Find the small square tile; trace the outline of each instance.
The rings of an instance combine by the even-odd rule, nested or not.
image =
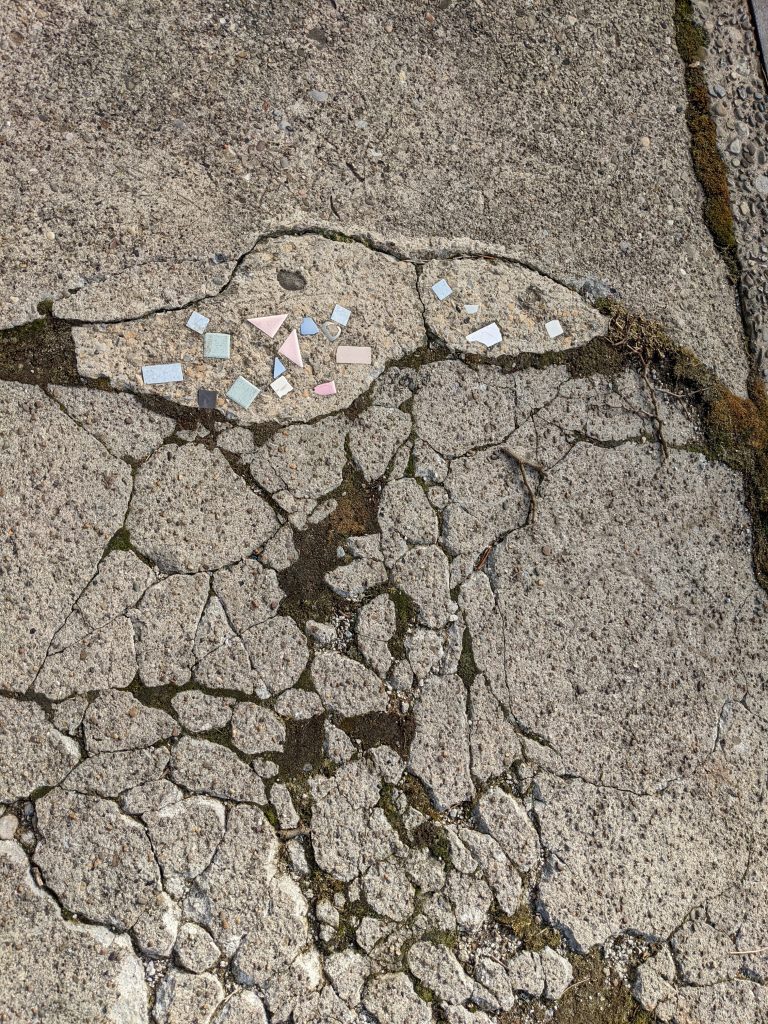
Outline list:
[[[294,389],[285,376],[281,376],[272,382],[270,386],[279,398],[285,397],[288,394]]]
[[[228,359],[230,357],[231,345],[231,335],[224,333],[206,333],[204,336],[204,356],[210,358]]]
[[[202,334],[204,333],[209,323],[209,319],[197,312],[193,312],[190,316],[186,323],[186,326],[197,333]]]
[[[441,280],[432,285],[432,290],[438,300],[442,301],[452,294],[452,290],[445,279],[441,279]]]
[[[559,320],[555,319],[545,324],[546,330],[550,339],[554,339],[560,336],[565,332]]]
[[[249,407],[260,392],[260,389],[245,378],[240,375],[227,392],[227,398],[246,409]]]
[[[347,326],[351,313],[351,311],[345,307],[337,304],[334,308],[331,318],[332,321],[342,326]]]
[[[217,392],[212,390],[204,389],[198,389],[197,394],[197,400],[198,408],[203,409],[215,409],[217,402]]]
[[[175,382],[181,382],[183,379],[183,373],[181,364],[177,363],[171,364],[157,364],[144,366],[142,369],[142,376],[144,384],[159,384]]]

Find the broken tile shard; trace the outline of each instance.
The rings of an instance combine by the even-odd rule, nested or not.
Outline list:
[[[217,358],[226,359],[230,357],[231,343],[231,335],[224,333],[206,333],[204,336],[204,356],[210,358]]]
[[[349,309],[338,304],[336,304],[331,315],[331,320],[336,323],[342,326],[346,326],[349,320],[351,313]]]
[[[441,279],[432,286],[432,290],[439,301],[442,301],[452,294],[452,290],[445,279]]]
[[[186,326],[197,333],[202,334],[204,333],[209,323],[209,318],[208,318],[197,312],[193,312],[190,316],[186,323]]]
[[[469,304],[464,306],[465,312],[469,314],[474,314],[478,312],[480,307],[478,304]]]
[[[299,367],[303,367],[303,361],[300,350],[297,332],[293,329],[277,352]]]
[[[559,320],[555,319],[550,321],[544,325],[550,339],[554,339],[560,336],[565,332]]]
[[[270,383],[270,386],[277,396],[280,398],[284,397],[292,391],[293,387],[285,376],[282,376]]]
[[[217,400],[217,392],[212,390],[204,389],[198,389],[197,398],[198,408],[203,409],[215,409]]]
[[[336,394],[336,389],[335,380],[321,383],[314,387],[314,393],[321,396],[332,396]]]
[[[286,314],[263,317],[248,318],[247,322],[251,324],[270,338],[274,338],[287,317]]]
[[[341,326],[330,321],[328,321],[321,325],[321,331],[328,341],[336,341],[341,335]]]
[[[240,375],[227,392],[227,398],[239,405],[244,409],[248,409],[260,392],[260,389],[245,378]]]
[[[307,316],[302,320],[299,331],[302,336],[312,336],[319,333],[319,328],[313,318]]]
[[[285,367],[281,360],[276,356],[274,360],[273,371],[273,379],[276,379],[282,375],[285,371]]]
[[[171,364],[159,364],[144,366],[142,369],[142,376],[144,384],[160,384],[174,382],[179,382],[183,380],[183,373],[181,364],[177,363]]]
[[[493,322],[484,327],[466,336],[466,340],[470,342],[478,342],[488,347],[498,344],[502,339],[502,333],[497,323]]]
[[[371,348],[368,346],[338,346],[336,353],[336,363],[362,364],[371,364]]]

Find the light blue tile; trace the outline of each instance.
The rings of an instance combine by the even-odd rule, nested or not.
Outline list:
[[[186,323],[186,326],[197,333],[202,334],[204,333],[209,323],[209,319],[198,312],[193,312]]]
[[[299,331],[302,336],[312,336],[320,332],[317,323],[312,318],[307,316],[302,319]]]
[[[331,320],[343,326],[347,325],[351,314],[350,310],[342,306],[337,304],[334,308],[333,312],[331,316]]]
[[[273,378],[275,379],[279,377],[286,372],[286,368],[278,357],[275,357],[273,371]]]
[[[204,357],[226,359],[230,358],[231,342],[231,335],[224,333],[206,333],[204,336]]]
[[[452,294],[452,290],[445,279],[441,279],[432,286],[432,290],[438,300],[442,301]]]
[[[183,380],[182,366],[178,363],[172,364],[163,364],[147,365],[142,368],[142,376],[144,384],[160,384],[174,382],[179,382]]]
[[[232,401],[246,409],[249,407],[260,392],[260,389],[245,378],[240,375],[227,392],[227,397]]]

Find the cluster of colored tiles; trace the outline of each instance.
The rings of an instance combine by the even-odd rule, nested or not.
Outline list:
[[[269,386],[278,398],[283,398],[294,390],[288,378],[284,360],[300,368],[304,366],[298,335],[305,337],[321,334],[331,343],[338,341],[351,316],[351,310],[336,304],[329,320],[319,326],[312,317],[304,316],[298,331],[291,329],[274,356],[272,380]],[[203,356],[208,359],[229,359],[231,355],[232,339],[230,334],[207,331],[211,320],[195,310],[186,322],[186,327],[203,337]],[[164,384],[184,381],[181,363],[147,365],[142,368],[142,377],[145,384]],[[238,376],[226,393],[226,399],[247,410],[263,389],[243,376]],[[338,345],[336,352],[336,364],[371,364],[371,349],[367,346],[352,346]],[[273,340],[287,318],[287,314],[265,316],[248,318],[246,322]],[[218,392],[200,388],[196,399],[200,408],[216,408]],[[336,384],[334,379],[317,384],[312,390],[320,397],[336,395]]]
[[[466,341],[479,343],[488,348],[502,342],[502,331],[496,322],[491,322],[485,326],[467,335]],[[441,279],[431,286],[436,298],[441,302],[453,294],[453,290],[445,279]],[[555,319],[545,323],[544,327],[550,339],[554,339],[564,334],[564,330],[559,320]],[[468,304],[463,307],[466,313],[472,315],[479,311],[480,306],[476,304]]]

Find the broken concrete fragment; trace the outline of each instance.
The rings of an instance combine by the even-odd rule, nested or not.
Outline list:
[[[137,462],[143,461],[173,433],[176,427],[175,420],[144,408],[134,396],[87,388],[51,387],[50,392],[76,422],[97,439],[116,457]]]
[[[236,754],[221,745],[205,740],[182,737],[173,750],[171,761],[171,777],[175,782],[193,792],[207,794],[224,799],[262,804],[267,802],[263,783],[253,770],[238,758]]]
[[[54,789],[35,803],[40,839],[34,853],[34,860],[42,872],[46,885],[55,892],[61,904],[71,912],[121,931],[130,929],[141,913],[147,910],[160,890],[161,880],[146,831],[141,825],[121,813],[117,805],[109,800]]]
[[[491,367],[480,367],[473,369],[457,361],[434,362],[419,371],[419,387],[414,396],[412,414],[417,435],[440,455],[449,457],[463,455],[472,449],[503,441],[514,429],[517,422],[517,411],[515,375],[500,375]]]
[[[225,828],[225,808],[219,801],[203,796],[194,796],[144,814],[143,818],[150,835],[154,852],[162,872],[165,886],[169,893],[176,898],[183,897],[189,882],[207,868],[224,834]]]
[[[25,798],[41,787],[56,786],[80,760],[80,749],[75,741],[63,735],[49,724],[42,709],[34,704],[0,696],[0,803]]]
[[[495,787],[484,792],[477,804],[477,819],[482,828],[496,840],[519,871],[525,873],[533,870],[539,865],[540,851],[538,835],[521,801],[499,788]]]
[[[275,570],[266,568],[253,559],[247,559],[222,569],[213,574],[213,587],[225,610],[228,619],[237,633],[241,634],[275,615],[281,602],[285,595],[278,582]]]
[[[175,574],[149,588],[136,608],[129,614],[135,628],[137,640],[137,661],[143,684],[149,686],[184,685],[190,681],[194,657],[193,645],[198,625],[209,595],[209,576],[203,573],[194,575]]]
[[[379,405],[373,405],[362,412],[354,421],[349,431],[349,447],[351,456],[367,481],[371,482],[384,476],[396,450],[408,439],[411,429],[411,417],[398,409]]]
[[[175,967],[171,966],[159,985],[156,994],[154,1013],[155,1024],[209,1024],[216,1009],[222,1001],[225,994],[222,985],[214,975],[206,973],[190,974]]]
[[[437,516],[416,479],[406,478],[388,482],[382,493],[378,511],[378,519],[381,530],[381,544],[386,562],[390,566],[398,559],[407,553],[413,545],[427,545],[436,543],[439,537]]]
[[[337,652],[331,651],[321,651],[315,655],[311,668],[312,681],[327,710],[334,711],[344,717],[366,714],[372,712],[386,710],[388,703],[387,689],[381,679],[361,664]]]
[[[408,951],[408,966],[415,977],[442,1001],[451,1004],[462,1003],[469,999],[473,990],[473,981],[467,975],[454,955],[446,946],[428,942],[416,942]]]
[[[224,729],[230,720],[234,703],[233,698],[216,697],[194,690],[181,692],[173,697],[171,703],[184,729],[191,732],[205,732]]]
[[[557,350],[584,344],[605,331],[606,319],[577,293],[532,270],[512,263],[479,259],[456,258],[427,263],[419,282],[429,329],[454,352],[476,351],[466,337],[474,328],[471,318],[457,302],[429,302],[427,282],[442,274],[449,275],[458,296],[472,298],[472,302],[481,306],[487,315],[498,322],[503,340],[491,352],[494,357],[524,353],[543,353],[553,348],[554,335],[543,332],[542,321],[561,317],[567,333],[557,341]]]
[[[348,601],[361,601],[369,591],[380,588],[387,580],[387,574],[383,564],[379,561],[373,561],[362,558],[356,558],[352,562],[338,567],[325,574],[325,584],[335,593]]]
[[[309,650],[306,638],[293,619],[286,616],[276,616],[248,630],[242,638],[252,663],[254,675],[267,694],[277,694],[295,685],[299,680],[309,660]]]
[[[68,1019],[83,1024],[101,1024],[106,1019],[126,1024],[147,1024],[147,992],[141,960],[136,955],[127,936],[116,935],[105,928],[67,922],[54,900],[33,882],[24,850],[14,842],[0,842],[0,959],[0,974],[6,994],[4,1014],[12,998],[12,1016],[7,1016],[7,1021],[58,1020]]]
[[[167,748],[151,748],[97,754],[87,758],[74,768],[60,783],[63,789],[115,798],[125,791],[158,779],[162,776],[170,757]]]
[[[392,571],[393,582],[416,606],[420,622],[433,629],[438,629],[446,625],[457,610],[450,593],[448,560],[442,549],[435,545],[424,547],[416,547],[403,556],[395,565]]]
[[[157,580],[157,572],[140,559],[131,550],[115,550],[108,553],[99,564],[98,571],[79,597],[71,613],[52,641],[51,652],[57,652],[69,647],[93,633],[105,627],[137,603],[150,584]]]
[[[13,545],[6,553],[7,566],[0,601],[0,648],[6,655],[0,671],[0,689],[12,692],[26,692],[46,655],[51,640],[95,572],[107,542],[122,525],[131,489],[130,468],[109,454],[102,445],[80,428],[36,387],[0,381],[0,401],[5,412],[0,427],[0,449],[4,453],[0,470],[0,520],[13,526]],[[35,466],[35,473],[18,473],[19,466]]]
[[[539,955],[544,976],[545,988],[544,995],[549,1000],[559,1000],[573,980],[573,967],[569,961],[549,946],[544,946]]]
[[[463,682],[458,676],[434,677],[427,679],[416,698],[414,709],[416,724],[414,739],[410,749],[409,770],[420,778],[429,789],[436,807],[442,811],[470,799],[474,792],[469,770],[470,761],[468,727],[466,712],[466,694]]]
[[[432,1013],[428,1005],[419,998],[408,975],[404,973],[383,974],[370,979],[365,989],[364,1006],[380,1024],[429,1024],[433,1019]]]
[[[126,616],[120,616],[111,623],[61,651],[46,658],[35,683],[35,690],[52,700],[60,700],[75,694],[86,693],[93,691],[124,688],[130,685],[136,674],[136,659],[133,626]]]
[[[507,962],[507,974],[513,988],[517,991],[521,991],[535,998],[539,997],[543,994],[545,982],[544,973],[540,956],[535,952],[525,950]]]
[[[232,715],[231,730],[233,745],[244,753],[252,755],[270,752],[282,752],[285,742],[285,727],[280,718],[267,708],[251,703],[237,703]]]
[[[213,1020],[213,1024],[268,1024],[262,1000],[252,991],[245,989],[241,989],[234,992],[219,1009]]]
[[[156,894],[145,911],[137,919],[132,929],[132,935],[139,950],[147,956],[153,958],[168,957],[176,940],[181,914],[178,906],[164,891]]]
[[[170,715],[158,709],[146,706],[130,694],[122,691],[114,691],[100,696],[90,705],[84,717],[83,729],[86,746],[92,753],[138,749],[152,746],[161,740],[176,736],[180,731],[178,725]]]
[[[170,572],[196,572],[202,569],[215,569],[252,554],[278,530],[278,523],[271,509],[263,499],[249,488],[243,479],[235,474],[221,453],[198,444],[168,445],[161,448],[138,469],[126,524],[135,547],[164,570]]]

